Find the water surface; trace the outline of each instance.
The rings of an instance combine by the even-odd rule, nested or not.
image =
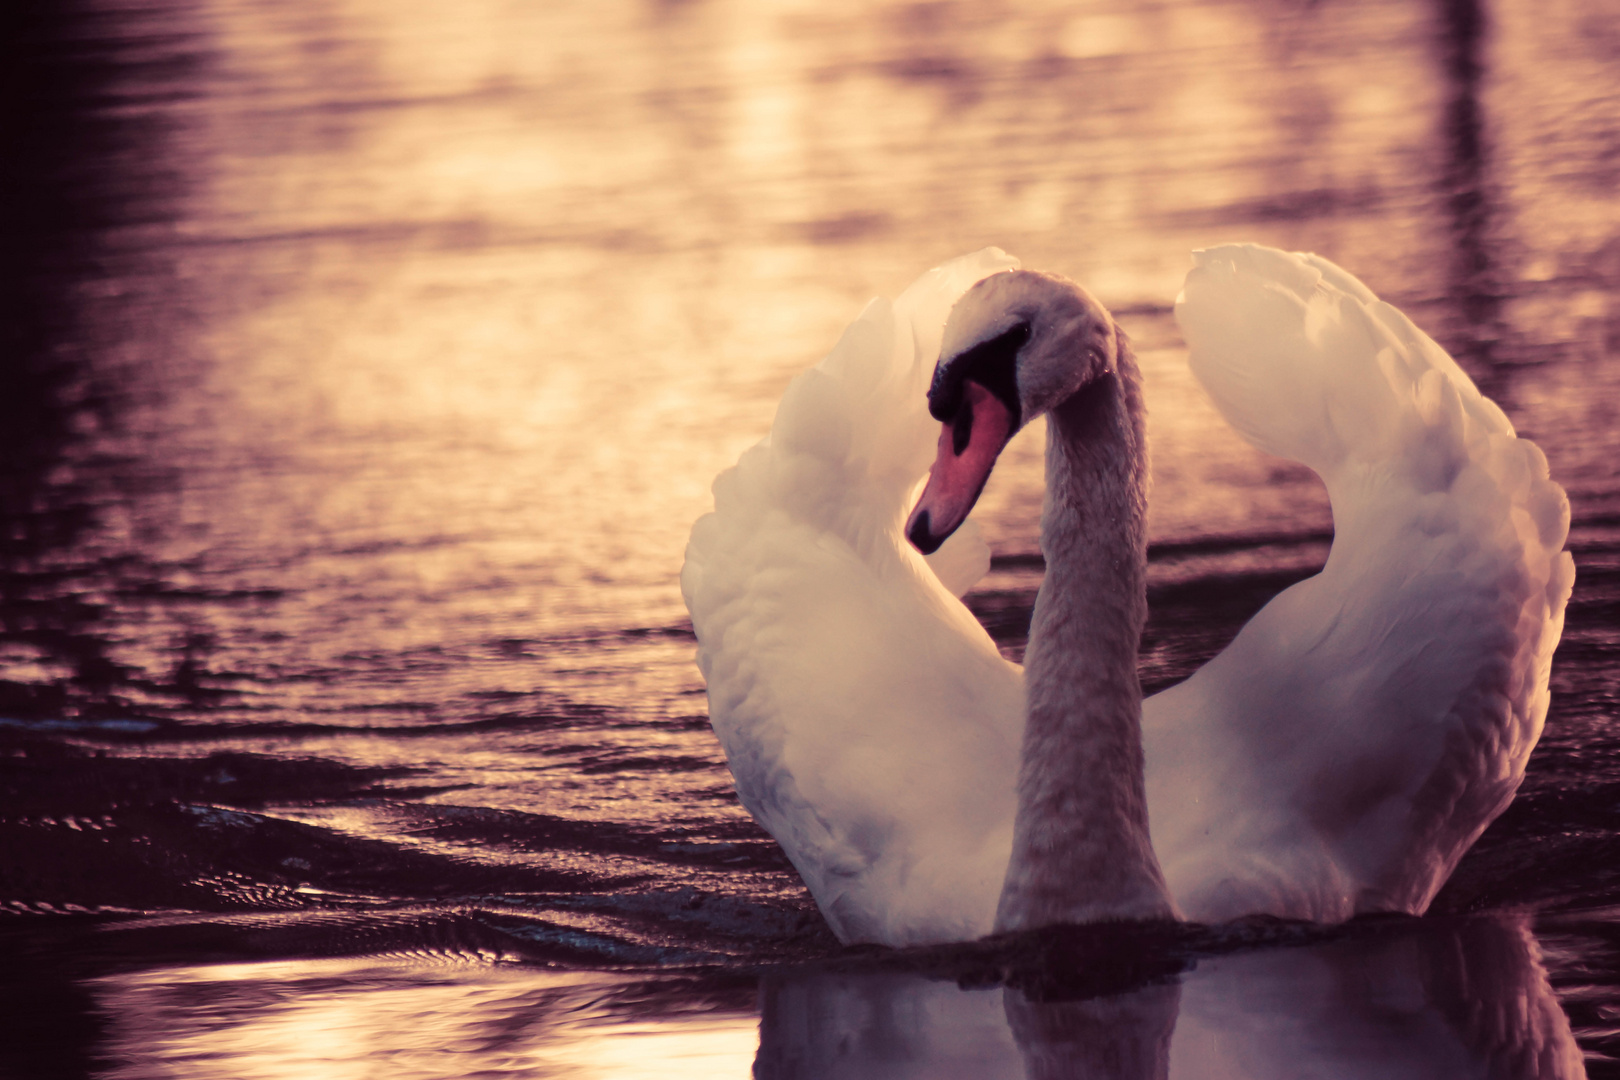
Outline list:
[[[1169,311],[1191,248],[1238,238],[1322,253],[1347,266],[1437,336],[1541,447],[1572,497],[1577,577],[1546,730],[1520,797],[1459,868],[1428,922],[1292,941],[1270,932],[1149,948],[1146,980],[1079,995],[1127,1017],[1175,1075],[1215,1075],[1213,1000],[1243,1003],[1231,1075],[1260,1075],[1315,1030],[1324,1075],[1358,1075],[1356,1045],[1489,1062],[1481,1046],[1567,1025],[1593,1076],[1620,1075],[1617,667],[1620,513],[1611,437],[1620,403],[1618,18],[1612,4],[1378,0],[1369,3],[751,4],[733,0],[552,5],[62,1],[19,15],[5,47],[19,89],[6,274],[6,393],[0,396],[0,804],[0,989],[12,1028],[0,1069],[27,1076],[700,1075],[780,1075],[927,1075],[1068,1074],[1088,1019],[991,978],[973,954],[898,963],[840,952],[783,856],[739,807],[712,734],[675,576],[713,475],[767,431],[777,396],[874,294],[894,295],[930,264],[991,243],[1090,285],[1134,337],[1147,379],[1154,458],[1147,688],[1184,678],[1275,591],[1320,566],[1332,531],[1323,490],[1307,470],[1251,452],[1201,398]],[[1038,585],[1039,430],[1011,446],[979,512],[998,562],[968,601],[1016,657]],[[1498,956],[1502,978],[1456,993],[1455,956]],[[1530,1010],[1494,1036],[1465,1019],[1509,999]],[[1355,1018],[1376,1014],[1434,1038],[1390,1039]],[[825,1066],[828,1030],[854,1055]]]

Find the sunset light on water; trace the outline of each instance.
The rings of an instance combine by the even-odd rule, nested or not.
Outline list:
[[[1612,3],[1471,1],[753,4],[730,0],[574,4],[47,0],[12,18],[5,53],[17,87],[0,418],[0,911],[0,1074],[26,1076],[1052,1077],[1143,1054],[1139,1076],[1382,1076],[1620,1076],[1617,675],[1615,416],[1620,415],[1619,14]],[[1157,692],[1197,671],[1273,594],[1321,568],[1334,533],[1324,485],[1305,467],[1252,450],[1194,379],[1172,307],[1195,250],[1234,240],[1320,253],[1346,268],[1435,337],[1544,455],[1570,500],[1576,576],[1544,730],[1515,803],[1479,839],[1423,919],[1370,918],[1340,930],[1268,924],[1105,956],[1091,939],[1062,943],[1036,976],[974,952],[915,955],[840,945],[783,852],[739,803],[710,715],[678,573],[716,475],[767,434],[789,380],[828,353],[873,296],[895,297],[930,266],[991,245],[1086,285],[1127,331],[1142,370],[1152,457],[1142,687]],[[1008,659],[1022,659],[1041,568],[1044,420],[1009,444],[974,514],[995,558],[966,601]]]

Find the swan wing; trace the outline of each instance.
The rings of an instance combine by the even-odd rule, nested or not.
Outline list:
[[[1566,496],[1549,477],[1545,459],[1435,342],[1353,277],[1324,259],[1244,245],[1199,251],[1175,311],[1191,348],[1191,366],[1229,422],[1258,448],[1308,464],[1327,483],[1336,536],[1323,572],[1279,594],[1247,624],[1228,648],[1189,679],[1144,702],[1144,729],[1151,831],[1172,892],[1188,918],[1215,922],[1250,913],[1332,921],[1374,909],[1421,913],[1467,848],[1512,799],[1547,712],[1549,668],[1573,579]]]
[[[900,944],[972,939],[990,931],[1009,846],[1023,705],[1021,670],[1006,661],[957,597],[988,569],[988,552],[974,529],[965,529],[926,561],[902,538],[903,517],[931,461],[939,425],[928,416],[925,393],[948,309],[976,280],[1017,263],[994,248],[930,270],[894,303],[876,299],[848,329],[830,355],[791,382],[768,435],[714,482],[715,510],[694,524],[680,581],[699,643],[698,663],[707,683],[711,722],[724,748],[742,804],[781,844],[841,940]]]

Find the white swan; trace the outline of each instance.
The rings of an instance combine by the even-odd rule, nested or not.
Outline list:
[[[1548,670],[1573,577],[1566,501],[1539,454],[1430,339],[1348,274],[1324,260],[1244,245],[1199,252],[1177,309],[1197,374],[1227,419],[1257,447],[1305,462],[1324,477],[1335,512],[1336,540],[1324,571],[1275,597],[1222,654],[1185,682],[1141,703],[1145,787],[1134,780],[1134,709],[1121,682],[1140,622],[1140,514],[1132,505],[1143,448],[1131,445],[1133,361],[1107,314],[1078,288],[1044,275],[1002,273],[1017,264],[994,248],[929,271],[893,304],[874,300],[826,359],[791,384],[769,435],[715,481],[715,510],[695,524],[682,577],[716,728],[745,806],[779,840],[841,940],[904,944],[973,939],[995,928],[1168,912],[1207,922],[1255,912],[1332,922],[1366,910],[1422,911],[1468,846],[1512,797],[1546,712]],[[1044,543],[1049,562],[1027,653],[1033,725],[1020,805],[1016,793],[1026,705],[1023,670],[1006,662],[957,597],[985,571],[987,554],[970,529],[957,532],[925,563],[901,532],[937,434],[942,457],[925,531],[945,532],[940,509],[977,485],[950,474],[956,459],[999,448],[995,408],[974,412],[959,453],[955,394],[998,403],[1010,429],[1051,407],[1083,412],[1098,386],[1115,386],[1113,482],[1088,505],[1055,468],[1086,463],[1085,422],[1052,422]],[[933,358],[944,360],[936,407],[954,421],[942,430],[925,412]],[[972,285],[996,274],[954,313],[942,353],[947,314]],[[1093,679],[1087,694],[1063,689],[1067,678]],[[1153,844],[1144,844],[1141,790]]]

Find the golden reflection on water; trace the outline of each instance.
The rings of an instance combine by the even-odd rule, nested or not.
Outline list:
[[[1215,419],[1186,375],[1166,313],[1191,247],[1232,236],[1235,216],[1252,238],[1289,245],[1306,239],[1300,224],[1254,200],[1349,199],[1358,236],[1428,198],[1397,175],[1428,154],[1421,14],[1403,3],[1302,18],[1209,4],[1178,11],[1024,6],[992,15],[954,7],[806,8],[714,3],[654,11],[630,4],[576,11],[348,6],[327,19],[232,3],[212,9],[222,71],[196,137],[208,177],[196,210],[195,273],[215,282],[206,313],[212,377],[175,454],[193,459],[182,520],[219,544],[328,551],[299,569],[324,597],[347,586],[344,551],[406,540],[396,567],[372,564],[408,602],[366,619],[345,606],[305,614],[340,620],[333,646],[397,649],[456,636],[446,616],[523,634],[589,625],[662,625],[680,617],[673,581],[687,524],[705,508],[709,478],[766,430],[774,397],[874,292],[893,293],[934,260],[991,242],[1085,281],[1111,303],[1142,308],[1124,321],[1146,344],[1158,463],[1155,535],[1232,533],[1263,517],[1287,518],[1311,483],[1258,460]],[[1029,550],[1040,482],[1034,432],[1014,451],[984,512],[992,538]],[[1382,244],[1372,254],[1330,215],[1308,237],[1373,279],[1391,257]],[[1264,81],[1220,52],[1253,50],[1271,65]],[[1290,63],[1354,30],[1323,67]],[[1358,208],[1356,191],[1396,192]],[[1284,159],[1259,146],[1294,138]]]
[[[1440,186],[1444,95],[1429,9],[1404,1],[1332,6],[1029,4],[992,11],[952,5],[758,5],[720,0],[701,4],[435,8],[351,3],[322,15],[223,1],[209,8],[221,72],[192,134],[207,176],[191,222],[214,374],[185,434],[194,464],[181,519],[214,539],[258,550],[310,543],[331,554],[301,569],[325,596],[345,585],[343,550],[406,541],[385,588],[422,599],[364,620],[327,608],[303,616],[342,620],[341,647],[402,648],[457,636],[449,617],[522,635],[591,625],[664,625],[681,617],[673,582],[687,525],[706,507],[708,480],[767,429],[773,401],[792,374],[824,352],[870,294],[893,294],[931,262],[990,243],[1089,284],[1145,345],[1155,452],[1155,537],[1322,526],[1326,510],[1311,478],[1259,458],[1224,429],[1186,373],[1167,311],[1192,248],[1236,237],[1325,251],[1394,297],[1430,301],[1451,240]],[[1011,454],[982,513],[993,541],[1030,551],[1040,482],[1035,431]],[[1549,65],[1504,34],[1509,86]],[[1607,297],[1587,289],[1567,301],[1588,320],[1612,317]],[[1571,206],[1566,182],[1557,199],[1527,200],[1526,214]],[[1502,108],[1504,142],[1520,152],[1515,108]],[[1557,242],[1526,271],[1556,278]],[[1572,222],[1603,213],[1591,194]]]
[[[486,1076],[540,1076],[585,1080],[701,1080],[748,1075],[758,1040],[758,1017],[750,1011],[679,1009],[672,1015],[639,1016],[632,984],[609,976],[544,971],[512,965],[369,959],[309,960],[167,968],[105,978],[97,989],[113,1028],[110,1049],[118,1063],[102,1075],[128,1080],[142,1077],[341,1080]]]

